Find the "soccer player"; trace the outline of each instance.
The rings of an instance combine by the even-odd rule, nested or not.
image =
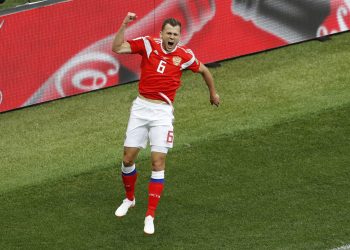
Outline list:
[[[144,230],[145,234],[154,234],[154,221],[155,213],[164,185],[164,178],[165,162],[168,150],[173,147],[174,134],[173,129],[173,103],[176,91],[180,86],[180,80],[183,70],[187,69],[201,74],[209,90],[211,104],[218,106],[220,101],[215,89],[213,78],[207,67],[197,60],[192,51],[186,47],[179,44],[181,33],[181,23],[173,18],[166,19],[163,23],[159,38],[145,36],[125,41],[124,34],[128,24],[136,19],[136,14],[129,12],[123,21],[113,41],[112,50],[119,54],[138,54],[142,56],[141,69],[141,76],[139,84],[139,95],[133,102],[125,138],[123,160],[121,169],[122,173],[122,178],[126,193],[126,197],[114,213],[119,217],[125,216],[130,208],[135,206],[135,198],[134,193],[137,176],[135,161],[141,148],[145,148],[149,138],[151,149],[152,172],[149,187],[148,207],[145,218]]]

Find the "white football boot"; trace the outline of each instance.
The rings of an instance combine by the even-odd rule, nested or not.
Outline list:
[[[130,201],[130,200],[126,198],[127,199],[124,199],[122,204],[119,206],[115,212],[115,215],[118,217],[122,217],[126,215],[128,211],[129,208],[133,208],[134,207],[136,202],[135,197],[133,201]]]
[[[154,234],[155,229],[154,226],[154,219],[151,215],[147,215],[149,216],[145,217],[144,228],[144,233],[149,234],[149,235]]]

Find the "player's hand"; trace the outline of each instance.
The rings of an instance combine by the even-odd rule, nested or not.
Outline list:
[[[137,18],[136,14],[131,12],[128,12],[126,17],[124,19],[123,24],[127,25],[127,24],[131,22]]]
[[[220,102],[220,98],[218,94],[213,94],[215,95],[211,95],[210,98],[210,102],[211,104],[216,106],[218,107]]]

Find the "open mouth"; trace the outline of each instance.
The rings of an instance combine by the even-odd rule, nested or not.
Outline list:
[[[174,45],[174,42],[168,41],[168,46],[171,47]]]

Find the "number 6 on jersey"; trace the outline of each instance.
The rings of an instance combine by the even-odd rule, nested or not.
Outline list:
[[[157,71],[158,72],[162,74],[164,73],[165,67],[166,62],[162,60],[160,60],[160,62],[158,66]]]

